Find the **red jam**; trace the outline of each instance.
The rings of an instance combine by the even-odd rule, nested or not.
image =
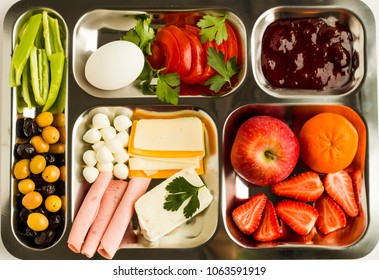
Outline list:
[[[358,54],[353,50],[352,35],[349,29],[337,22],[332,22],[319,18],[302,18],[300,19],[286,19],[278,20],[269,25],[265,31],[262,42],[262,55],[261,60],[263,73],[268,82],[273,86],[279,88],[307,89],[320,90],[339,88],[349,83],[354,72],[358,65]]]

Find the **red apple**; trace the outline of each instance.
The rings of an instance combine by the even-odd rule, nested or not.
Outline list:
[[[234,169],[242,178],[251,183],[258,186],[267,186],[275,184],[283,180],[288,177],[296,166],[299,156],[300,149],[298,139],[288,125],[282,121],[276,118],[268,116],[255,116],[245,121],[239,128],[232,146],[231,153],[231,162]]]

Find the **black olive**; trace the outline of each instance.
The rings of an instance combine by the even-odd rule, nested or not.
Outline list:
[[[58,214],[53,214],[55,215],[51,215],[48,220],[49,220],[49,229],[55,229],[62,225],[62,217]]]
[[[16,137],[21,138],[27,138],[26,134],[25,136],[23,125],[24,127],[24,118],[18,118],[16,121]]]
[[[56,166],[60,167],[61,166],[65,165],[65,155],[63,154],[54,154],[54,155],[56,159]]]
[[[48,153],[47,153],[42,156],[44,156],[46,160],[46,164],[49,165],[56,165],[56,156],[52,154]]]
[[[18,145],[17,146],[16,151],[19,156],[24,159],[29,159],[33,157],[37,154],[37,152],[33,145],[29,143],[23,143]]]
[[[23,131],[26,137],[30,138],[31,137],[36,135],[40,133],[40,132],[39,128],[37,124],[33,118],[25,118],[24,120],[23,127]]]
[[[54,194],[56,189],[54,184],[49,183],[51,184],[46,183],[46,184],[41,185],[41,189],[40,191],[42,195],[43,196],[47,197],[48,196]]]
[[[37,232],[33,230],[28,227],[27,226],[25,234],[28,238],[29,237],[33,238],[37,236]]]
[[[55,238],[56,232],[52,230],[47,230],[40,232],[34,239],[34,243],[39,246],[44,247],[46,247],[53,243]]]
[[[48,210],[42,206],[34,210],[35,213],[40,213],[47,217],[49,214]]]
[[[25,208],[23,208],[20,212],[19,216],[21,221],[21,222],[26,223],[27,221],[27,219],[30,213],[31,213],[33,212]]]
[[[36,188],[38,188],[44,184],[45,182],[43,178],[42,179],[42,175],[41,173],[39,174],[30,173],[29,178],[30,176],[30,178],[35,184]]]

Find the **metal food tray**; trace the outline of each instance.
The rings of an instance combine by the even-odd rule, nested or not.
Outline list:
[[[119,259],[347,259],[364,257],[374,248],[379,238],[379,207],[376,201],[379,196],[379,177],[376,170],[379,165],[378,134],[378,117],[376,47],[374,16],[368,7],[359,1],[328,0],[260,1],[255,0],[243,1],[171,1],[110,0],[101,2],[88,0],[76,1],[24,0],[13,5],[5,16],[2,59],[1,128],[1,232],[3,242],[8,251],[18,259],[86,259],[83,255],[74,253],[68,249],[67,239],[77,207],[80,185],[78,174],[81,143],[79,135],[93,110],[116,110],[124,107],[166,111],[192,109],[203,112],[213,125],[215,141],[210,143],[216,150],[215,159],[211,168],[213,173],[203,180],[211,180],[215,199],[205,215],[211,214],[211,222],[201,226],[200,231],[206,229],[206,234],[199,240],[182,240],[178,243],[163,243],[156,246],[142,245],[119,250],[114,258]],[[293,116],[302,117],[325,110],[348,114],[352,112],[362,119],[361,132],[364,136],[364,180],[362,198],[363,215],[350,224],[351,232],[329,242],[321,242],[310,245],[298,243],[257,244],[238,235],[231,220],[229,208],[237,192],[245,198],[258,191],[248,186],[233,172],[230,161],[230,149],[238,125],[250,116],[264,114],[287,116],[289,121],[296,122]],[[15,32],[27,14],[42,9],[51,10],[67,27],[67,52],[69,60],[66,117],[67,140],[66,153],[67,176],[66,191],[67,202],[65,231],[56,244],[46,249],[34,249],[23,244],[17,237],[13,223],[14,200],[12,188],[12,169],[14,133],[16,109],[15,98],[7,82]],[[84,62],[88,57],[81,44],[87,39],[85,31],[115,24],[117,29],[117,18],[132,13],[167,13],[189,11],[219,11],[228,13],[240,34],[244,54],[239,82],[235,89],[222,96],[209,97],[203,96],[181,96],[178,107],[163,105],[153,96],[144,96],[132,87],[104,95],[85,81],[82,71]],[[333,16],[349,26],[355,39],[354,47],[359,53],[360,65],[351,82],[340,91],[322,92],[308,91],[288,92],[271,88],[265,81],[260,69],[260,39],[266,26],[275,19],[306,16],[323,17]],[[87,38],[89,44],[98,42],[103,38]]]

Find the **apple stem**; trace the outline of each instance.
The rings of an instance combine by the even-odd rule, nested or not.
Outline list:
[[[276,158],[274,154],[270,151],[265,151],[265,153],[264,153],[266,158],[271,159],[269,160],[274,160]]]

